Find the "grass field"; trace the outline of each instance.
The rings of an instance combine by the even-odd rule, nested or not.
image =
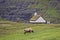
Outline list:
[[[10,22],[6,21],[8,22],[2,22],[4,21],[0,22],[0,40],[60,40],[60,24],[34,24],[22,23]],[[34,31],[34,33],[30,33],[24,34],[24,30],[23,32],[24,28],[26,28],[27,27],[31,27]]]

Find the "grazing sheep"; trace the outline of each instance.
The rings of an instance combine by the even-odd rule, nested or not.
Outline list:
[[[32,29],[33,28],[25,28],[24,30],[24,34],[34,32]]]

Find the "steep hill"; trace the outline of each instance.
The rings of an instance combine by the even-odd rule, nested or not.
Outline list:
[[[60,0],[0,0],[0,16],[6,20],[14,21],[21,22],[29,22],[29,21],[33,15],[34,13],[35,12],[36,12],[44,18],[45,20],[50,21],[52,22],[50,23],[60,23]]]

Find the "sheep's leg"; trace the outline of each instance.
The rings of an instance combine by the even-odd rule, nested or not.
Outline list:
[[[34,32],[33,29],[32,32]]]
[[[26,32],[23,33],[26,34]]]

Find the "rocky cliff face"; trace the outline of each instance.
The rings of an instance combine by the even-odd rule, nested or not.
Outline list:
[[[27,2],[23,1],[15,0],[16,1],[12,0],[14,1],[10,0],[0,0],[0,16],[5,19],[8,20],[15,21],[19,21],[17,22],[21,21],[21,22],[25,21],[29,21],[31,17],[32,13],[36,12],[35,11],[35,9],[29,8],[28,7],[29,4],[30,6],[31,2],[25,1]],[[34,3],[35,3],[35,2],[34,1]]]

